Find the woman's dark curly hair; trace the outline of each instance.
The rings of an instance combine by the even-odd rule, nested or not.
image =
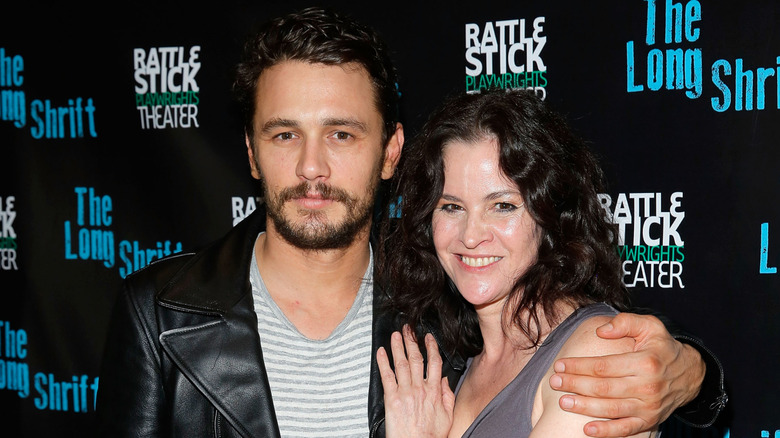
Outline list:
[[[398,120],[398,102],[397,75],[388,48],[378,33],[371,28],[333,10],[314,7],[310,7],[264,23],[245,43],[241,60],[236,67],[233,91],[241,110],[246,133],[252,138],[256,96],[258,78],[264,70],[284,61],[299,61],[329,65],[340,65],[355,63],[363,67],[370,76],[375,92],[375,103],[384,120],[383,146],[393,134]]]
[[[442,194],[444,183],[443,153],[446,146],[454,142],[475,143],[494,139],[499,146],[499,165],[503,172],[520,190],[528,212],[542,230],[536,262],[518,279],[507,303],[517,303],[515,308],[508,309],[511,321],[527,335],[531,346],[538,345],[542,316],[551,324],[559,322],[555,304],[561,300],[579,307],[592,302],[606,302],[620,309],[628,305],[627,291],[622,281],[622,270],[617,251],[617,231],[601,206],[598,196],[604,189],[603,172],[584,142],[575,136],[563,118],[552,110],[531,91],[500,91],[452,97],[432,114],[416,140],[405,152],[397,183],[401,212],[399,220],[383,229],[382,238],[386,251],[379,266],[378,276],[392,286],[391,305],[405,313],[413,327],[421,327],[421,321],[431,319],[441,324],[444,347],[472,356],[482,350],[482,341],[474,308],[462,298],[440,265],[433,243],[432,214]]]

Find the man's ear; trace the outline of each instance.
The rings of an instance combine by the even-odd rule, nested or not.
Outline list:
[[[404,142],[404,133],[402,123],[396,123],[396,127],[395,131],[389,140],[385,148],[381,177],[386,180],[392,177],[400,159],[401,154]]]
[[[247,151],[251,172],[252,177],[256,179],[261,179],[261,173],[256,160],[255,160],[253,147],[250,139],[248,133],[245,132],[245,142],[247,147]]]

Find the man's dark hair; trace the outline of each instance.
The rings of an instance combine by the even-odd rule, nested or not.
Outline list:
[[[382,139],[384,145],[394,132],[398,117],[398,97],[396,72],[385,44],[376,31],[332,10],[317,8],[308,8],[267,22],[245,42],[242,59],[237,66],[233,89],[241,109],[246,132],[252,139],[256,95],[258,78],[265,69],[284,61],[299,61],[329,65],[338,65],[354,63],[364,68],[371,79],[375,92],[376,106],[383,118],[384,128]]]
[[[462,95],[449,100],[432,114],[415,141],[405,150],[400,172],[397,192],[401,197],[401,216],[393,231],[385,231],[383,240],[389,251],[380,266],[379,278],[392,284],[392,304],[407,314],[413,327],[419,327],[422,320],[437,319],[443,328],[442,337],[447,348],[471,355],[481,352],[482,341],[474,307],[462,298],[440,265],[433,241],[431,219],[444,187],[444,148],[454,142],[474,143],[495,140],[499,147],[499,168],[520,190],[528,212],[542,231],[536,262],[516,281],[508,300],[508,321],[523,330],[533,346],[539,344],[542,314],[551,324],[558,322],[555,304],[560,300],[578,307],[594,302],[606,302],[622,310],[628,303],[628,295],[622,280],[622,270],[617,251],[618,230],[607,218],[597,195],[604,190],[603,173],[594,156],[582,141],[572,133],[565,120],[530,91],[501,91]]]

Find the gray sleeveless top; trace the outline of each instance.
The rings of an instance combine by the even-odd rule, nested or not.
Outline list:
[[[531,422],[531,414],[536,391],[540,381],[552,365],[553,361],[564,344],[583,321],[595,316],[607,315],[611,316],[618,313],[615,309],[605,303],[596,303],[578,309],[553,330],[518,375],[500,392],[490,401],[463,435],[464,438],[528,437],[532,429]],[[456,387],[456,395],[459,390],[467,373],[464,373]],[[467,372],[472,362],[471,357],[467,363]]]

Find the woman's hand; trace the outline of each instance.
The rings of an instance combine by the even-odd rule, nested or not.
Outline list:
[[[431,333],[424,336],[428,360],[427,377],[424,377],[424,360],[409,326],[403,327],[403,336],[398,332],[392,333],[391,346],[395,372],[390,366],[387,353],[381,346],[377,352],[377,360],[384,389],[386,438],[413,437],[447,437],[452,424],[455,395],[449,387],[447,378],[441,378],[442,362],[436,342]]]

